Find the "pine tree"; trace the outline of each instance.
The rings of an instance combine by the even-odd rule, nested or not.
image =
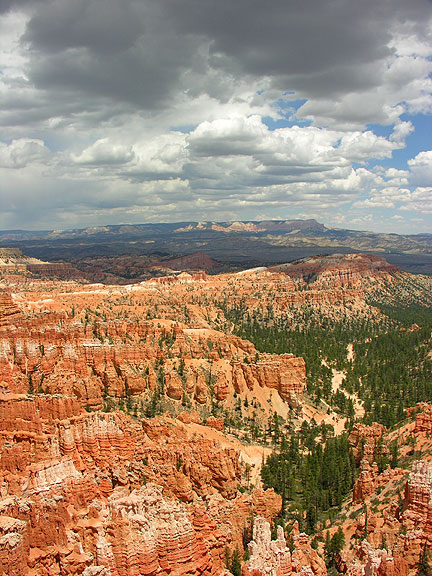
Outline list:
[[[364,539],[367,539],[368,535],[368,510],[366,504],[364,504],[365,521],[364,534]]]
[[[396,468],[398,464],[398,448],[397,441],[396,441],[391,448],[390,452],[391,456],[390,464],[391,468]]]
[[[327,561],[329,559],[331,552],[331,543],[330,534],[328,530],[326,533],[324,549],[324,553]]]
[[[328,568],[335,565],[336,557],[342,550],[345,544],[345,537],[343,531],[341,527],[339,527],[330,540],[328,531],[327,534],[325,544],[325,548],[326,564]]]
[[[417,576],[430,576],[432,572],[432,568],[429,561],[429,555],[426,542],[425,542],[418,566]]]
[[[233,553],[231,560],[230,570],[233,575],[234,576],[241,576],[241,565],[240,554],[238,548],[236,547]]]

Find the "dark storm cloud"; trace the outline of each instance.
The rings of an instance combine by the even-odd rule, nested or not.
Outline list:
[[[199,30],[215,40],[212,49],[214,53],[225,53],[241,61],[248,71],[258,74],[281,74],[319,71],[323,68],[348,62],[359,63],[385,55],[386,29],[382,30],[379,3],[374,2],[372,15],[367,9],[368,2],[331,2],[295,0],[290,2],[275,0],[268,4],[258,0],[245,0],[213,2],[187,1],[187,8],[174,0],[166,4],[184,30],[191,33]],[[377,31],[382,40],[377,42]]]
[[[32,18],[27,31],[26,38],[33,45],[46,52],[61,51],[69,48],[86,47],[93,52],[109,55],[113,52],[123,51],[131,47],[139,36],[146,31],[146,22],[152,19],[151,10],[147,5],[143,10],[132,2],[120,2],[116,0],[75,0],[71,2],[51,2],[40,8]]]
[[[23,7],[26,7],[31,4],[35,4],[36,3],[32,0],[0,0],[0,14],[2,14],[6,13],[11,10],[14,10],[19,9]]]
[[[276,87],[287,90],[306,88],[317,93],[346,89],[356,89],[359,82],[377,82],[379,78],[371,79],[368,70],[363,74],[362,66],[382,59],[391,54],[388,44],[393,24],[410,22],[420,30],[430,15],[432,5],[429,0],[414,0],[410,3],[403,0],[364,0],[357,2],[346,0],[290,0],[273,0],[270,4],[259,0],[245,0],[209,2],[198,0],[166,0],[164,6],[170,18],[174,17],[179,27],[187,33],[202,33],[212,40],[211,49],[214,65],[224,65],[226,61],[217,55],[229,56],[242,71],[255,75],[268,75],[274,78]]]
[[[276,89],[298,91],[309,97],[337,94],[379,84],[381,70],[370,67],[392,53],[388,43],[392,26],[396,23],[407,22],[418,28],[432,6],[428,0],[390,0],[354,2],[350,0],[290,0],[273,0],[270,4],[259,0],[159,0],[155,2],[107,0],[55,0],[40,5],[30,21],[24,37],[30,48],[32,56],[29,76],[38,87],[51,90],[72,90],[81,94],[98,95],[129,102],[141,109],[160,108],[181,92],[198,93],[203,90],[215,97],[226,98],[227,92],[218,93],[219,78],[202,82],[211,68],[235,75],[270,76]],[[184,86],[184,76],[188,72],[188,86]]]
[[[72,2],[61,0],[42,6],[30,20],[24,39],[30,48],[31,62],[29,76],[36,86],[46,90],[73,91],[83,94],[133,103],[136,107],[146,109],[159,108],[168,100],[182,70],[193,63],[197,42],[177,34],[170,22],[163,22],[156,4],[97,0]]]

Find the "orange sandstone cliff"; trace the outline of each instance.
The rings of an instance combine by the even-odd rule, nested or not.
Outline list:
[[[238,452],[200,434],[189,435],[186,426],[167,419],[144,419],[141,423],[121,412],[84,412],[76,400],[62,397],[40,395],[33,398],[21,395],[4,394],[0,399],[1,430],[0,491],[0,566],[5,574],[39,575],[58,574],[96,574],[127,575],[218,574],[223,570],[225,547],[241,547],[244,532],[251,517],[265,514],[270,521],[280,511],[281,499],[271,491],[256,490],[249,494],[238,493],[241,476]]]
[[[280,512],[281,498],[246,481],[240,445],[223,432],[231,425],[225,415],[247,405],[263,419],[274,411],[300,416],[306,377],[304,360],[291,354],[260,354],[250,342],[234,336],[226,311],[237,307],[252,314],[280,316],[308,309],[334,315],[368,316],[372,309],[365,300],[365,270],[373,282],[391,282],[395,271],[372,257],[353,255],[337,259],[209,277],[203,272],[172,275],[133,285],[115,286],[34,279],[28,261],[25,269],[7,269],[0,294],[0,571],[8,575],[161,576],[225,576],[226,550],[241,549],[256,517],[250,561],[244,566],[245,576],[297,574],[323,576],[327,570],[305,534],[295,534],[293,553],[286,548],[285,535],[279,530],[276,541],[271,541],[269,524]],[[431,543],[430,480],[429,464],[414,465],[402,503],[358,519],[352,531],[356,542],[345,564],[348,573],[387,576],[406,576],[407,570],[413,571],[424,543]],[[373,461],[385,429],[379,426],[365,427],[355,426],[350,439],[358,460],[362,459],[361,472],[355,487],[353,507],[368,506],[378,490],[395,489],[408,473],[400,470],[379,473]],[[431,431],[427,414],[416,424],[419,434]],[[255,455],[256,473],[265,454]]]

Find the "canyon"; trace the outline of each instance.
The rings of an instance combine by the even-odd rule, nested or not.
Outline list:
[[[302,426],[337,418],[334,408],[310,403],[306,362],[299,354],[262,352],[249,340],[235,334],[230,311],[240,309],[274,323],[287,316],[300,331],[308,314],[332,320],[381,318],[382,313],[372,296],[387,304],[396,294],[432,299],[428,277],[412,277],[377,256],[355,254],[308,258],[301,262],[209,276],[204,270],[179,271],[184,267],[213,263],[206,258],[171,261],[177,272],[126,285],[84,282],[72,266],[33,262],[18,252],[3,250],[1,255],[0,309],[0,574],[113,576],[226,575],[235,570],[233,557],[240,558],[243,576],[326,575],[324,543],[299,530],[298,521],[284,527],[273,524],[284,506],[283,498],[260,480],[260,469],[271,452],[275,421],[300,432]],[[350,576],[402,576],[413,574],[423,550],[432,544],[432,442],[432,407],[424,402],[409,414],[409,422],[389,431],[383,424],[354,422],[348,440],[359,470],[351,497],[343,504],[346,517],[337,521],[347,536],[336,562]],[[376,460],[389,457],[389,445],[397,441],[400,454],[408,458],[413,449],[409,437],[416,438],[423,451],[408,466],[380,469]],[[333,534],[337,525],[325,524],[320,532]],[[256,430],[271,443],[256,442]],[[240,420],[249,422],[248,427],[239,427]]]

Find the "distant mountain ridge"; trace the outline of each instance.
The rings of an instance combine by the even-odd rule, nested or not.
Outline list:
[[[314,219],[303,220],[299,219],[292,220],[237,221],[227,221],[223,222],[215,221],[186,222],[172,223],[159,223],[116,225],[96,226],[79,229],[51,230],[38,231],[18,230],[12,230],[0,231],[0,242],[39,239],[52,239],[82,237],[94,237],[98,235],[140,235],[146,232],[160,233],[169,232],[177,233],[199,231],[232,232],[290,232],[298,230],[305,231],[323,231],[330,230]]]
[[[300,220],[276,220],[254,221],[213,222],[205,222],[191,223],[184,227],[177,228],[174,232],[188,232],[196,230],[211,230],[219,232],[253,232],[257,233],[264,232],[281,232],[306,231],[324,231],[328,229],[325,226],[314,219]]]
[[[32,257],[47,261],[75,261],[86,258],[120,256],[153,256],[157,259],[169,260],[205,252],[209,258],[219,261],[229,270],[275,265],[314,255],[360,252],[383,256],[392,264],[400,266],[403,270],[413,273],[432,274],[432,234],[403,235],[330,228],[313,219],[293,219],[289,220],[228,221],[224,222],[209,221],[165,223],[131,224],[96,226],[80,229],[43,231],[0,231],[0,245],[17,248]]]

